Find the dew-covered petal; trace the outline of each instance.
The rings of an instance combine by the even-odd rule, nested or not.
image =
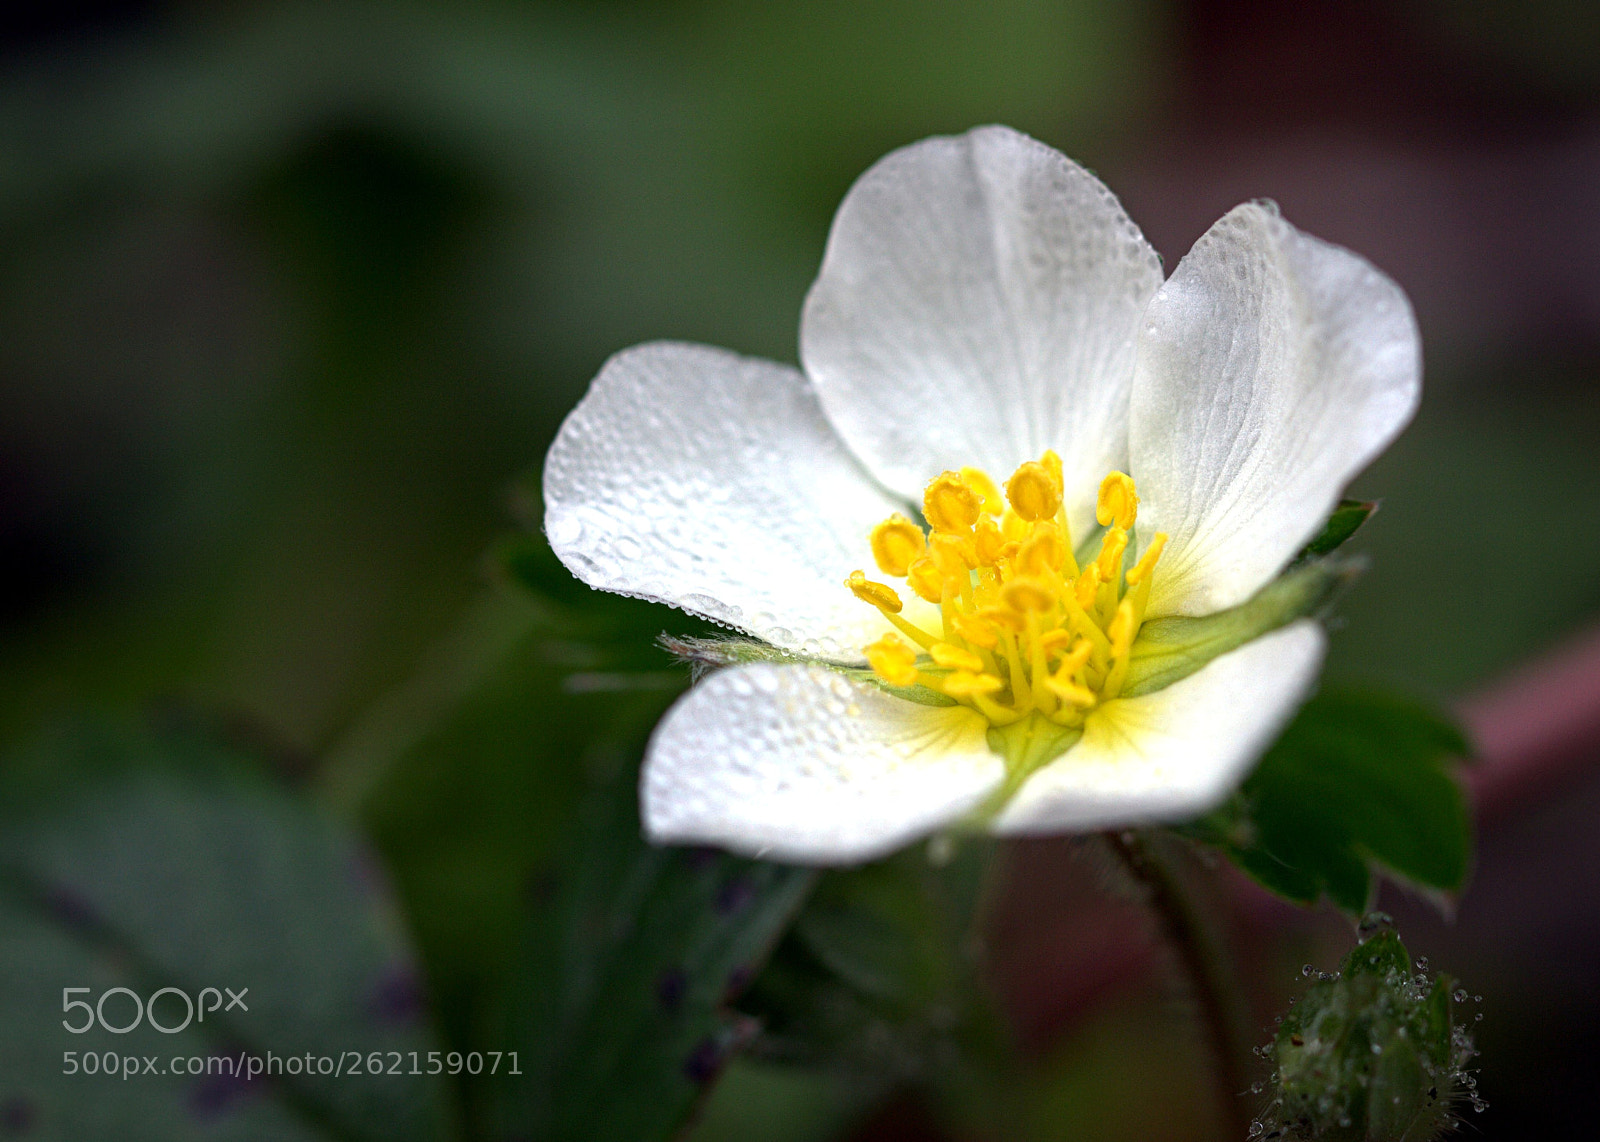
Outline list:
[[[912,497],[938,472],[974,464],[1001,481],[1020,463],[1052,447],[1061,455],[1075,535],[1087,533],[1094,490],[1108,470],[1125,466],[1128,399],[1139,319],[1161,280],[1160,260],[1101,181],[1048,146],[1004,127],[982,127],[960,136],[932,138],[893,152],[869,169],[849,191],[833,223],[821,269],[806,301],[801,328],[801,359],[836,427],[877,478]]]
[[[1198,672],[1162,690],[1147,695],[1114,700],[1089,714],[1081,741],[1030,778],[996,819],[995,831],[1014,834],[1038,834],[1120,827],[1190,819],[1214,807],[1236,788],[1308,694],[1323,656],[1325,635],[1313,620],[1302,620],[1218,658]]]
[[[650,741],[642,781],[642,813],[647,833],[655,842],[715,845],[740,853],[802,864],[853,864],[886,854],[939,828],[970,810],[1002,780],[1003,764],[986,746],[987,721],[968,707],[932,707],[908,701],[820,666],[755,664],[717,671],[694,688],[669,711]]]
[[[1357,255],[1296,231],[1268,204],[1245,204],[1230,212],[1200,239],[1152,301],[1141,336],[1132,399],[1129,451],[1141,501],[1138,528],[1145,543],[1158,530],[1170,535],[1154,581],[1150,614],[1204,614],[1242,602],[1275,575],[1324,523],[1345,485],[1397,435],[1416,409],[1420,391],[1420,343],[1410,306],[1398,286]]]
[[[637,346],[611,357],[561,429],[544,466],[545,529],[554,551],[574,574],[593,587],[667,603],[738,628],[787,649],[859,661],[861,648],[888,629],[879,612],[854,597],[842,582],[854,568],[872,569],[869,535],[872,526],[904,505],[871,482],[832,430],[804,376],[791,367],[698,345],[662,342]]]

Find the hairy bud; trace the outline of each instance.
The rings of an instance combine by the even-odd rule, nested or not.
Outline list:
[[[1475,1077],[1463,1068],[1475,1053],[1470,1035],[1457,1021],[1458,1009],[1467,998],[1445,974],[1429,979],[1425,961],[1414,963],[1395,932],[1383,929],[1355,947],[1336,974],[1319,974],[1296,1006],[1282,1020],[1274,1043],[1261,1052],[1275,1060],[1272,1103],[1251,1128],[1251,1138],[1263,1141],[1293,1139],[1339,1142],[1420,1142],[1439,1137],[1454,1123],[1453,1107],[1464,1101],[1481,1111],[1486,1106],[1476,1092]]]

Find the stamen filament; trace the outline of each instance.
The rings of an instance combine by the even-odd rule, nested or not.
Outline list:
[[[1039,613],[1035,611],[1029,611],[1027,615],[1028,636],[1031,676],[1037,680],[1043,680],[1048,676],[1045,653],[1039,629],[1040,624]],[[1047,714],[1053,713],[1056,705],[1047,687],[1037,685],[1034,689],[1032,704],[1042,713]]]
[[[1015,636],[1010,631],[1003,631],[1002,641],[1010,674],[1013,707],[1020,712],[1026,709],[1031,703],[1031,693],[1023,671]]]
[[[925,649],[929,649],[938,640],[915,625],[904,619],[899,615],[880,608],[880,613],[899,630]]]

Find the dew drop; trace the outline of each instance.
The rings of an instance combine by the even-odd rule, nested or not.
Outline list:
[[[558,546],[566,546],[576,543],[583,535],[583,526],[580,520],[570,515],[563,514],[546,518],[546,532],[551,544]]]

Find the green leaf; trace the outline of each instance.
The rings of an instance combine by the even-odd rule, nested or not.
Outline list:
[[[446,1137],[444,1079],[426,1075],[432,1040],[421,999],[421,981],[372,858],[334,822],[254,772],[238,755],[198,740],[139,738],[102,729],[81,729],[9,764],[0,789],[0,1017],[0,1101],[8,1119],[40,1138],[421,1140]],[[314,1072],[250,1079],[221,1072],[244,1057],[302,1061],[309,1051]],[[63,1013],[64,988],[88,988],[67,997],[101,1003],[107,1024],[136,1026],[120,1035],[96,1026],[76,1035],[62,1025],[82,1021],[82,1008]],[[189,1004],[169,987],[198,1002],[207,987],[239,991],[243,1007],[220,1006],[183,1026]],[[104,1074],[106,1053],[137,1061],[138,1075],[116,1080]],[[113,989],[128,988],[173,1034],[155,1029],[130,996]],[[79,1074],[66,1074],[65,1052],[77,1052]],[[385,1073],[372,1075],[368,1056],[380,1052]],[[190,1057],[212,1073],[187,1074]],[[344,1074],[320,1074],[323,1057]],[[81,1073],[92,1052],[97,1074]],[[164,1073],[177,1056],[184,1073]]]
[[[929,1082],[958,1073],[968,1079],[985,1065],[1002,1072],[1014,1062],[1008,1040],[980,971],[980,915],[997,846],[989,838],[964,838],[947,858],[936,864],[920,846],[857,869],[828,870],[743,1006],[760,1014],[766,1026],[762,1045],[767,1056],[832,1070],[867,1102],[906,1082]]]
[[[1313,697],[1268,753],[1231,803],[1188,829],[1191,834],[1223,849],[1249,874],[1267,888],[1296,902],[1309,903],[1325,894],[1344,911],[1359,915],[1368,906],[1374,868],[1432,891],[1454,892],[1462,886],[1470,865],[1471,829],[1465,800],[1447,765],[1468,755],[1468,746],[1458,729],[1439,714],[1406,699],[1370,692],[1332,692]]]
[[[542,534],[535,532],[513,532],[500,537],[491,548],[490,560],[514,583],[535,594],[567,606],[582,607],[604,596],[577,578],[558,559]]]
[[[1298,565],[1308,560],[1329,554],[1347,542],[1379,507],[1379,502],[1342,499],[1325,524],[1321,532],[1306,545],[1298,555],[1293,565]]]
[[[557,558],[541,533],[517,532],[502,536],[491,548],[490,563],[503,577],[505,584],[538,607],[547,634],[564,638],[577,666],[581,663],[584,672],[677,674],[671,655],[694,660],[713,654],[722,641],[728,641],[730,652],[743,652],[748,647],[762,648],[774,661],[795,658],[775,648],[728,637],[728,632],[710,621],[664,604],[594,589],[577,579]],[[736,660],[757,660],[761,655],[748,655]],[[685,656],[682,647],[696,652]],[[705,664],[723,665],[708,658]]]
[[[655,847],[643,841],[636,808],[637,792],[629,773],[596,796],[544,911],[532,925],[526,961],[509,1004],[508,1041],[522,1044],[526,1078],[509,1091],[500,1111],[505,1132],[537,1139],[636,1142],[670,1138],[680,1129],[732,1053],[755,1033],[755,1023],[732,1012],[727,1004],[752,978],[814,884],[815,871],[741,859],[708,850]]]

